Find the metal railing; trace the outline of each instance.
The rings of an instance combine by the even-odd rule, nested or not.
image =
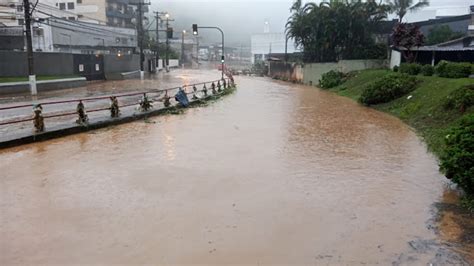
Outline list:
[[[54,101],[48,101],[38,102],[33,105],[31,104],[26,104],[0,107],[0,112],[10,110],[29,108],[40,105],[42,107],[52,105],[85,102],[94,102],[98,101],[109,100],[113,97],[120,98],[128,98],[141,95],[156,94],[151,99],[154,101],[164,101],[166,97],[173,98],[174,95],[168,95],[169,93],[183,89],[188,96],[199,92],[203,92],[211,89],[213,82],[217,88],[216,82],[222,82],[221,86],[225,88],[224,84],[228,85],[233,84],[231,79],[227,78],[226,79],[222,79],[197,83],[180,86],[164,89],[154,89],[131,93],[115,94],[93,97],[82,98]],[[3,121],[0,121],[0,126],[34,121],[34,113],[14,119],[7,119]],[[42,112],[42,118],[46,119],[76,115],[78,115],[78,111],[73,111],[54,113],[44,113],[46,108]],[[139,106],[140,102],[132,99],[117,107],[121,108],[133,106]],[[92,113],[110,110],[110,107],[102,107],[88,110],[87,113]],[[202,84],[202,89],[198,89],[196,88]],[[190,92],[188,92],[188,88],[192,88]],[[207,83],[210,87],[205,87]],[[195,87],[197,91],[193,91]]]

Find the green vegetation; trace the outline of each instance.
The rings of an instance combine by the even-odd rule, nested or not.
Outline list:
[[[473,164],[472,157],[474,145],[472,141],[474,106],[469,102],[464,102],[466,97],[472,99],[472,89],[474,85],[474,79],[467,78],[453,79],[434,76],[416,76],[419,82],[415,89],[409,93],[409,97],[401,97],[389,102],[371,106],[374,108],[391,114],[398,117],[417,130],[426,142],[430,150],[442,160],[442,170],[452,175],[454,181],[464,188],[466,184],[473,185],[472,170]],[[389,77],[396,74],[389,70],[367,70],[353,73],[345,83],[330,90],[357,101],[368,87],[373,86],[374,80]],[[474,195],[467,197],[463,202],[474,203]],[[454,157],[454,161],[446,162],[442,159]],[[452,167],[461,167],[461,162],[465,169],[461,170]],[[459,176],[455,180],[453,171]],[[456,151],[456,157],[451,156]],[[473,193],[471,191],[464,189],[468,193]],[[470,174],[471,180],[467,178]],[[451,136],[446,140],[447,135]]]
[[[319,87],[325,89],[327,89],[335,87],[343,83],[344,81],[345,74],[341,72],[332,70],[328,72],[324,74],[323,73],[321,80],[319,80]]]
[[[27,81],[28,81],[28,77],[26,76],[24,77],[0,77],[0,83],[16,82]],[[37,80],[52,80],[59,79],[72,78],[76,78],[80,76],[36,76]]]
[[[422,68],[423,67],[419,64],[415,63],[403,63],[400,65],[399,72],[404,73],[411,75],[417,75],[421,72]]]
[[[452,31],[450,27],[447,25],[437,25],[430,29],[430,30],[428,35],[426,39],[426,45],[433,45],[446,42],[452,40],[460,38],[464,35],[462,32],[456,32]]]
[[[367,87],[362,93],[358,101],[366,105],[371,105],[389,102],[402,96],[414,90],[418,82],[416,78],[407,74],[403,74],[391,73],[391,74],[378,78],[374,82],[370,83]]]
[[[463,113],[470,107],[474,105],[474,84],[470,84],[472,85],[463,86],[455,90],[449,94],[444,104],[445,109],[450,110],[456,109]]]
[[[458,63],[456,62],[440,61],[442,62],[439,62],[435,69],[436,74],[441,77],[452,78],[462,78],[469,77],[473,70],[473,64],[472,64],[465,62]]]
[[[386,45],[377,45],[373,37],[382,20],[386,18],[390,10],[389,6],[379,1],[325,1],[320,3],[308,2],[303,5],[303,1],[296,0],[290,9],[292,13],[286,25],[286,30],[287,36],[293,38],[297,46],[303,48],[303,60],[306,62],[332,62],[341,59],[377,59],[386,57]]]
[[[474,114],[470,114],[463,118],[459,124],[450,130],[449,134],[446,137],[446,148],[441,157],[441,170],[445,173],[446,177],[459,185],[469,195],[474,195]]]
[[[430,65],[423,65],[421,69],[421,74],[424,76],[433,76],[434,72],[434,67]]]

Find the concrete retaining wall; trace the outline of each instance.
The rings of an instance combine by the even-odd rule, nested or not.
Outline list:
[[[370,69],[384,68],[388,67],[388,62],[385,60],[340,60],[342,61],[331,63],[317,63],[305,64],[304,66],[292,63],[278,62],[269,62],[269,71],[268,75],[273,78],[282,79],[290,81],[302,82],[309,85],[318,85],[319,81],[324,73],[334,70],[346,73],[359,70]]]
[[[36,75],[51,76],[69,76],[74,75],[73,56],[72,54],[56,53],[34,53],[34,66]],[[5,51],[0,51],[0,77],[11,77],[26,76],[28,75],[27,64],[27,56],[25,52]]]
[[[86,86],[86,78],[81,77],[79,78],[61,79],[55,80],[51,80],[37,81],[37,88],[38,92],[42,92],[46,91],[77,87]],[[23,82],[0,83],[0,95],[19,94],[26,93],[30,93],[29,84],[28,80]]]
[[[270,77],[284,80],[298,82],[302,82],[304,77],[303,76],[303,69],[301,65],[293,63],[277,62],[270,62],[269,65],[269,72],[268,74]]]
[[[319,63],[305,64],[303,70],[303,82],[308,85],[310,84],[317,85],[323,74],[328,72],[334,70],[346,73],[348,72],[369,69],[385,68],[388,67],[388,62],[385,60],[342,60],[336,63]]]

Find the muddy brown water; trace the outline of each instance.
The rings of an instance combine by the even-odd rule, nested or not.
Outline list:
[[[188,110],[182,115],[157,117],[146,123],[142,121],[26,146],[0,151],[0,264],[129,264],[276,265],[430,264],[469,263],[472,246],[459,242],[457,235],[461,235],[451,214],[438,219],[439,211],[435,205],[446,200],[446,194],[451,191],[438,169],[436,161],[413,131],[396,118],[358,105],[351,100],[312,88],[277,82],[261,78],[239,77],[237,81],[239,86],[235,93],[207,106]],[[183,72],[183,79],[196,74]],[[201,72],[197,78],[209,78]]]

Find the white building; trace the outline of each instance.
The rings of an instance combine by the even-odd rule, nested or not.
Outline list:
[[[145,2],[145,0],[39,0],[33,13],[33,18],[40,18],[53,17],[66,19],[112,26],[133,28],[135,26],[133,21],[136,16],[136,4],[138,1]],[[14,26],[23,25],[23,0],[0,0],[0,26]],[[141,10],[148,12],[148,5],[143,5]],[[29,1],[34,5],[36,1]]]
[[[259,34],[255,34],[251,36],[251,52],[252,56],[251,58],[251,62],[254,63],[258,61],[263,61],[267,59],[266,56],[271,53],[276,54],[281,54],[285,53],[285,46],[288,54],[293,53],[298,51],[295,47],[294,43],[291,39],[286,43],[286,33],[270,33],[270,26],[268,22],[269,21],[265,21],[264,26],[264,33]]]

